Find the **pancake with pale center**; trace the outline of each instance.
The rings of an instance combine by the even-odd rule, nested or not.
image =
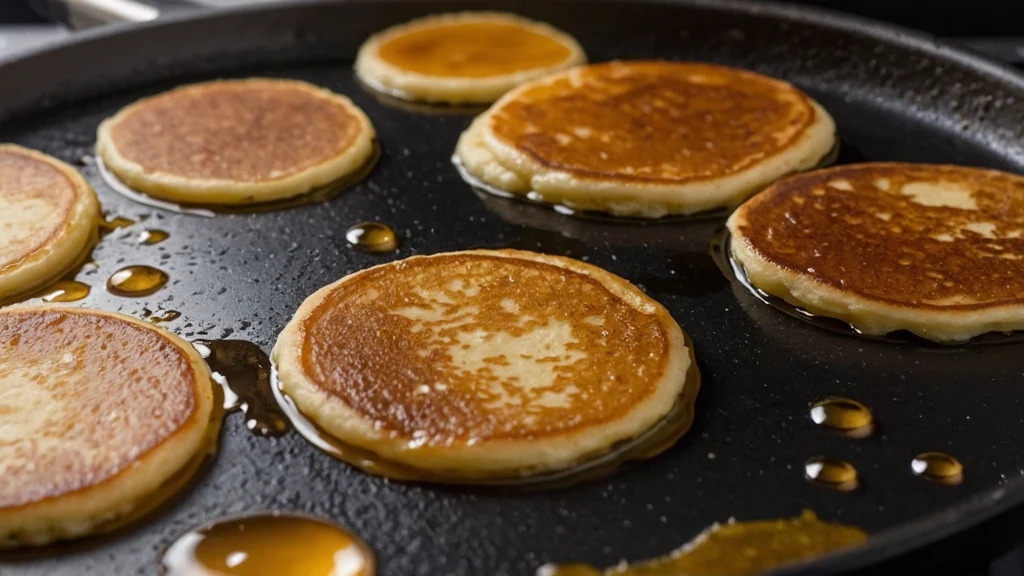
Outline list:
[[[569,467],[608,450],[615,443],[641,434],[663,419],[682,394],[691,359],[680,328],[665,309],[628,282],[596,267],[572,259],[513,250],[477,250],[411,258],[354,273],[308,297],[279,337],[273,353],[282,389],[302,412],[339,441],[374,452],[385,460],[456,477],[514,477]]]
[[[0,548],[39,544],[101,532],[109,523],[142,507],[172,477],[207,448],[213,398],[210,370],[191,345],[158,327],[120,314],[88,310],[49,307],[45,308],[11,308],[0,311],[0,465]]]
[[[45,154],[10,144],[1,144],[0,149],[0,213],[0,302],[26,294],[62,276],[81,261],[97,237],[99,212],[99,204],[95,193],[86,181],[70,166]]]
[[[509,14],[492,12],[465,12],[430,16],[392,27],[369,38],[360,49],[355,65],[356,73],[362,81],[374,89],[402,99],[456,104],[473,103],[490,103],[515,86],[549,73],[584,63],[586,58],[582,49],[572,37],[548,25]]]
[[[302,81],[256,78],[240,80],[223,80],[184,86],[131,104],[100,124],[96,151],[109,170],[132,189],[161,199],[191,204],[233,205],[259,203],[293,197],[341,180],[365,167],[373,157],[375,132],[367,116],[346,97]]]
[[[934,341],[961,341],[986,332],[1024,329],[1024,177],[997,171],[942,165],[881,163],[844,166],[785,179],[743,204],[728,221],[732,255],[744,268],[752,285],[813,313],[842,319],[864,333],[876,335],[904,329]]]
[[[826,160],[836,143],[834,122],[823,108],[791,84],[745,70],[700,63],[657,61],[623,61],[581,67],[537,80],[511,91],[475,120],[459,140],[454,159],[471,177],[499,190],[577,209],[608,212],[617,215],[655,218],[670,214],[686,214],[735,205],[785,175],[814,168]]]

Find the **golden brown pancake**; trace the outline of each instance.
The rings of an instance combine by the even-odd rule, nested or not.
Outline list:
[[[0,144],[0,230],[0,302],[28,293],[61,276],[76,265],[96,238],[99,206],[95,193],[85,180],[70,166],[45,154],[10,144]]]
[[[586,61],[583,51],[574,39],[548,25],[509,14],[494,12],[464,12],[429,16],[390,28],[373,36],[361,47],[355,66],[359,78],[371,87],[396,97],[412,100],[457,103],[490,103],[518,84]]]
[[[54,540],[79,537],[99,531],[113,520],[134,511],[164,483],[206,447],[213,397],[210,371],[189,343],[155,326],[120,314],[90,310],[48,307],[44,308],[10,308],[0,311],[0,485],[0,547],[46,544]]]
[[[845,320],[866,334],[882,334],[903,328],[935,341],[959,341],[988,331],[1024,329],[1024,177],[996,171],[954,166],[889,163],[848,165],[785,179],[742,205],[729,220],[733,256],[744,266],[751,282],[757,287],[812,312]]]
[[[659,61],[623,61],[581,67],[527,84],[507,94],[479,118],[461,140],[456,155],[468,172],[486,183],[519,195],[535,191],[547,201],[576,208],[647,217],[687,213],[736,204],[782,176],[816,167],[835,145],[835,125],[827,113],[805,94],[788,83],[747,71],[709,64]]]
[[[303,81],[257,78],[240,80],[222,80],[185,86],[133,103],[100,125],[96,150],[109,169],[131,188],[155,197],[178,202],[202,204],[249,204],[291,197],[339,180],[361,168],[372,157],[374,132],[368,117],[347,98]]]
[[[279,338],[273,354],[282,387],[303,413],[340,441],[374,452],[385,459],[421,469],[466,477],[514,476],[568,467],[645,431],[662,419],[681,395],[690,358],[681,331],[665,309],[624,280],[598,268],[571,259],[512,250],[476,250],[413,258],[360,271],[324,288],[306,300]]]

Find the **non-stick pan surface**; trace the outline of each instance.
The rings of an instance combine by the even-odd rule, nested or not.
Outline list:
[[[90,164],[80,164],[110,214],[148,220],[104,239],[95,254],[100,269],[83,277],[94,289],[82,305],[139,314],[144,308],[182,311],[167,327],[188,338],[247,338],[267,350],[300,302],[317,288],[361,268],[411,255],[480,247],[513,247],[581,258],[634,281],[667,307],[692,337],[703,379],[693,430],[667,453],[605,480],[548,493],[502,494],[394,483],[367,475],[320,452],[294,433],[273,440],[248,433],[239,414],[228,416],[217,460],[199,484],[162,514],[108,538],[63,550],[49,558],[0,564],[2,574],[154,574],[161,551],[184,531],[225,515],[270,509],[308,512],[340,522],[362,535],[377,552],[381,575],[528,575],[548,561],[583,561],[600,565],[664,554],[715,521],[792,516],[809,507],[826,519],[861,526],[874,534],[867,546],[802,569],[818,574],[861,567],[957,532],[1024,500],[1019,433],[1024,425],[1024,344],[952,347],[897,345],[827,332],[771,309],[722,276],[707,250],[721,220],[645,225],[579,220],[509,200],[479,197],[459,178],[449,159],[458,136],[471,116],[411,111],[385,105],[357,85],[350,68],[357,47],[371,32],[418,15],[467,7],[506,9],[551,22],[577,36],[594,62],[623,57],[705,60],[745,67],[793,81],[816,97],[836,118],[842,139],[840,162],[883,160],[946,162],[1021,171],[1024,166],[1024,82],[1012,73],[918,36],[830,14],[735,3],[687,1],[673,4],[605,2],[487,3],[401,2],[299,3],[84,34],[71,43],[0,65],[0,141],[13,141],[76,163],[91,153],[97,124],[124,104],[182,83],[224,76],[268,75],[304,79],[348,95],[372,117],[384,155],[370,178],[328,203],[264,213],[207,218],[174,214],[134,203],[113,193]],[[881,427],[871,439],[849,440],[820,431],[808,418],[808,402],[834,393],[855,398],[873,409]],[[171,284],[150,297],[129,300],[105,293],[103,282],[115,268],[135,263],[151,263],[170,273]],[[820,489],[803,480],[803,463],[818,454],[846,458],[858,468],[864,485],[849,494]],[[346,246],[344,230],[366,219],[388,223],[404,237],[400,251],[385,255],[361,254]],[[965,482],[953,488],[929,483],[911,474],[910,459],[924,451],[947,451],[965,464]],[[171,239],[156,246],[137,245],[132,238],[145,227],[166,229]]]

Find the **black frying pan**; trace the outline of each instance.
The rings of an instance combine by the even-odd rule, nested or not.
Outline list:
[[[677,3],[577,2],[459,4],[448,2],[312,2],[203,15],[135,27],[86,32],[63,45],[0,65],[0,137],[76,162],[91,153],[97,124],[124,104],[175,85],[220,76],[274,75],[305,79],[351,96],[373,118],[384,156],[368,179],[331,202],[266,213],[206,218],[173,214],[134,203],[113,193],[89,163],[81,165],[109,212],[138,219],[172,233],[168,242],[148,248],[112,234],[95,251],[100,271],[81,277],[95,288],[83,305],[134,313],[163,306],[184,313],[168,327],[188,338],[246,338],[268,350],[293,311],[312,291],[356,269],[414,254],[479,247],[514,247],[584,258],[638,283],[667,307],[692,336],[704,380],[692,431],[665,454],[602,481],[548,493],[516,495],[391,483],[351,468],[314,449],[296,433],[269,440],[249,434],[238,415],[228,416],[219,456],[201,482],[166,512],[120,534],[43,559],[0,564],[2,574],[153,574],[162,550],[186,530],[227,514],[266,509],[297,510],[333,519],[357,531],[375,549],[383,575],[528,575],[547,561],[583,561],[602,566],[666,553],[715,521],[793,516],[808,506],[827,519],[862,526],[874,535],[866,546],[790,570],[811,575],[861,569],[933,543],[925,551],[869,571],[930,564],[949,570],[992,555],[1020,537],[1024,461],[1017,436],[1024,417],[1024,344],[956,348],[882,343],[820,330],[768,307],[719,273],[707,250],[721,220],[649,225],[578,220],[514,201],[478,196],[459,179],[448,157],[471,117],[454,113],[426,114],[386,106],[357,85],[350,69],[357,46],[373,31],[427,13],[471,7],[513,10],[563,27],[579,39],[593,61],[621,58],[697,59],[741,66],[794,81],[832,112],[842,135],[841,161],[880,160],[948,162],[1020,171],[1024,165],[1024,81],[1012,72],[918,35],[851,18],[787,7],[693,0]],[[882,427],[869,440],[850,440],[817,430],[807,416],[808,403],[829,393],[850,396],[872,407]],[[110,271],[130,263],[154,263],[170,273],[171,285],[151,296],[134,300],[110,296],[100,286]],[[846,458],[859,468],[864,486],[850,494],[811,487],[802,477],[803,462],[816,454]],[[378,256],[351,251],[342,237],[347,226],[365,220],[388,222],[405,237],[398,253]],[[915,453],[945,450],[965,463],[965,482],[955,488],[928,483],[909,472]]]

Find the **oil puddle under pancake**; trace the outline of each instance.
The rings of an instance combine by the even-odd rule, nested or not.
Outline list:
[[[418,101],[410,95],[402,91],[386,87],[375,82],[364,79],[357,76],[356,80],[360,87],[384,106],[405,112],[433,115],[477,115],[489,108],[490,104],[452,104],[440,102],[428,102]]]
[[[814,485],[844,492],[855,490],[859,485],[859,479],[857,470],[851,463],[839,459],[826,457],[815,457],[808,460],[804,467],[806,479]]]
[[[240,409],[245,416],[247,429],[260,436],[280,436],[288,431],[289,424],[277,403],[271,388],[271,364],[267,355],[255,344],[242,340],[215,340],[211,341],[198,341],[193,344],[207,362],[216,380],[223,388],[223,406],[225,410]]]
[[[558,489],[610,476],[632,463],[655,457],[671,447],[689,430],[694,418],[694,406],[701,380],[700,373],[693,355],[693,345],[688,335],[683,331],[685,343],[690,353],[690,367],[686,376],[682,394],[662,420],[638,436],[615,444],[606,451],[567,469],[537,473],[526,471],[520,473],[472,477],[449,475],[441,471],[421,469],[386,460],[371,451],[342,442],[325,431],[304,416],[281,388],[276,369],[271,372],[271,388],[278,404],[294,428],[310,443],[332,456],[369,473],[401,481],[470,486],[527,492]]]
[[[4,306],[34,299],[38,299],[47,303],[64,303],[82,300],[90,294],[92,288],[87,284],[76,279],[83,270],[96,268],[95,263],[92,259],[92,255],[103,234],[101,221],[96,230],[92,235],[84,248],[75,258],[69,266],[60,270],[54,275],[37,284],[34,288],[22,293],[17,293],[1,301],[0,306]]]
[[[111,190],[138,203],[181,214],[209,217],[213,217],[218,214],[232,214],[255,213],[279,210],[309,204],[325,202],[333,199],[349,188],[362,181],[373,171],[382,155],[379,145],[374,140],[373,151],[365,164],[350,174],[337,181],[324,185],[304,194],[284,199],[249,204],[227,205],[185,204],[164,200],[136,191],[123,182],[107,168],[101,158],[96,157],[96,167],[100,176]]]
[[[912,461],[911,468],[915,475],[940,484],[949,485],[957,485],[963,483],[963,466],[957,459],[947,454],[939,452],[928,452],[917,455]]]
[[[275,513],[221,519],[184,535],[168,548],[162,559],[163,575],[168,576],[204,576],[227,575],[254,576],[373,576],[375,572],[375,559],[368,545],[354,534],[338,525],[311,516]]]
[[[131,297],[137,297],[146,296],[154,293],[165,285],[169,279],[168,273],[147,265],[132,265],[120,269],[110,276],[106,285],[109,292],[118,296]]]
[[[397,250],[399,245],[399,238],[396,232],[390,227],[384,224],[376,222],[363,222],[348,229],[345,235],[347,242],[354,248],[363,252],[376,253],[385,253]]]
[[[537,576],[670,576],[689,575],[712,576],[750,576],[788,565],[813,559],[826,554],[863,543],[868,539],[867,533],[856,527],[820,521],[812,511],[806,510],[797,518],[743,522],[731,521],[722,525],[714,525],[674,552],[656,559],[632,563],[624,563],[604,571],[583,564],[546,565],[537,570]]]
[[[758,300],[788,315],[806,322],[817,327],[841,334],[852,335],[867,339],[899,344],[909,344],[924,348],[943,349],[950,350],[965,346],[1024,342],[1024,331],[1004,332],[993,332],[977,336],[964,342],[939,342],[931,341],[905,330],[901,330],[882,335],[872,335],[866,334],[848,323],[838,319],[812,313],[801,307],[793,305],[756,287],[751,283],[743,266],[733,258],[730,248],[731,236],[727,228],[722,227],[714,236],[711,242],[710,251],[721,272],[729,279],[740,284]]]
[[[848,398],[830,396],[817,401],[811,404],[809,414],[812,421],[828,430],[848,438],[865,438],[871,435],[875,427],[873,415],[867,407],[859,402]]]

